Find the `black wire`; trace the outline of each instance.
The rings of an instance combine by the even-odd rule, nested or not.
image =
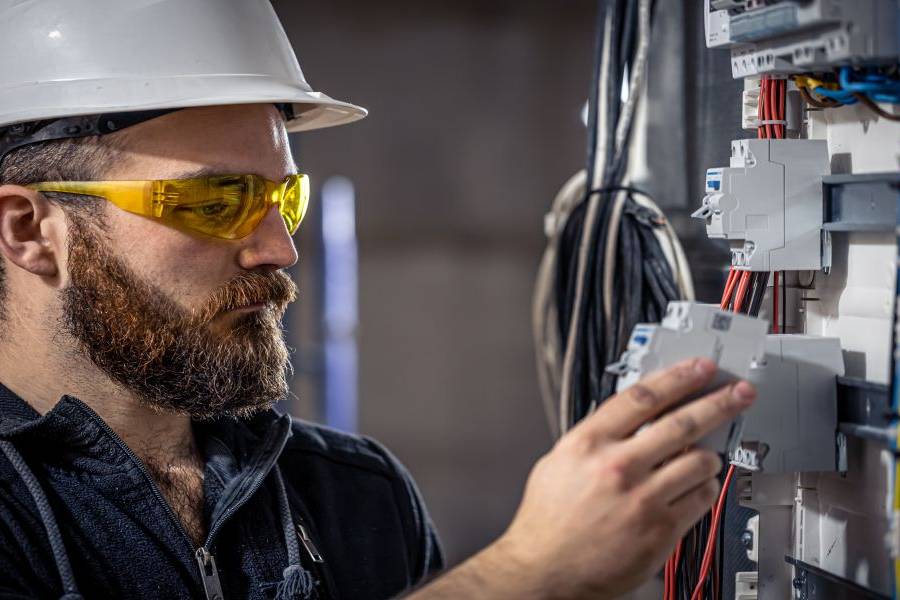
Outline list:
[[[654,232],[661,225],[656,215],[636,202],[633,195],[647,195],[646,191],[620,184],[627,165],[627,148],[623,149],[618,159],[614,156],[615,132],[622,109],[621,90],[625,68],[633,62],[637,49],[638,7],[631,0],[601,0],[598,5],[596,45],[597,55],[589,109],[588,182],[600,181],[599,189],[590,189],[571,213],[559,238],[558,261],[554,284],[560,337],[568,346],[573,316],[578,315],[577,331],[572,336],[572,348],[565,349],[572,354],[570,398],[572,424],[587,414],[592,407],[612,394],[615,387],[615,376],[605,372],[605,366],[618,359],[634,326],[641,322],[656,322],[664,314],[667,303],[680,297],[671,268]],[[612,200],[620,191],[627,194],[616,232],[612,230]],[[575,305],[583,235],[588,235],[591,242],[586,248],[582,294]],[[610,299],[603,297],[608,268],[614,270]],[[607,63],[603,65],[604,27],[610,22]],[[587,208],[591,200],[597,203],[596,217],[587,223]],[[606,249],[610,235],[617,235],[614,253],[608,258]],[[597,122],[605,118],[605,136],[598,140]],[[607,72],[604,90],[598,90],[600,68]],[[604,115],[599,113],[599,93],[606,94]],[[594,165],[602,147],[604,164]]]
[[[769,272],[756,272],[752,274],[753,280],[753,290],[751,294],[751,299],[747,308],[746,313],[755,317],[759,314],[767,288],[769,276]]]
[[[781,307],[782,316],[781,320],[780,329],[781,332],[786,333],[786,291],[787,287],[786,282],[786,271],[782,271],[780,279],[780,289],[782,298]]]

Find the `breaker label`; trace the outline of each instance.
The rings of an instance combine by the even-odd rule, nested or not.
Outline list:
[[[707,170],[706,175],[705,191],[708,193],[720,191],[723,177],[723,169],[718,168],[716,169],[711,169]]]

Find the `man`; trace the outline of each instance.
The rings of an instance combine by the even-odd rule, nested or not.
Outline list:
[[[531,475],[519,511],[504,536],[457,568],[438,577],[442,562],[435,532],[409,474],[378,443],[277,415],[270,407],[285,396],[288,357],[278,322],[296,291],[284,271],[298,259],[291,237],[305,211],[308,189],[291,156],[286,131],[348,122],[365,112],[309,90],[267,0],[184,0],[150,3],[137,0],[0,0],[0,129],[0,252],[2,256],[0,377],[0,598],[387,598],[410,592],[412,598],[612,598],[656,572],[676,539],[707,510],[717,491],[718,456],[687,447],[750,404],[754,389],[742,382],[682,406],[682,400],[707,386],[716,369],[708,360],[693,360],[658,374],[609,401],[566,436],[537,464]]]

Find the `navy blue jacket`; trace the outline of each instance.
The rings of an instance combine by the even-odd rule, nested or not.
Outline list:
[[[391,598],[418,584],[443,565],[434,529],[410,475],[385,449],[373,441],[267,412],[244,421],[225,419],[193,426],[206,460],[204,483],[207,541],[196,549],[141,462],[92,409],[74,397],[65,396],[43,417],[5,387],[0,387],[0,599],[25,598],[216,598]]]

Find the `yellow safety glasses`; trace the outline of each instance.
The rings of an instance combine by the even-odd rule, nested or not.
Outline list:
[[[187,179],[128,181],[79,181],[34,183],[24,186],[37,191],[66,193],[102,197],[123,210],[158,220],[166,225],[219,238],[232,240],[246,237],[257,227],[271,207],[277,205],[290,233],[294,233],[305,216],[310,193],[308,176],[300,174],[290,175],[278,184],[257,175],[244,175],[224,175]]]

